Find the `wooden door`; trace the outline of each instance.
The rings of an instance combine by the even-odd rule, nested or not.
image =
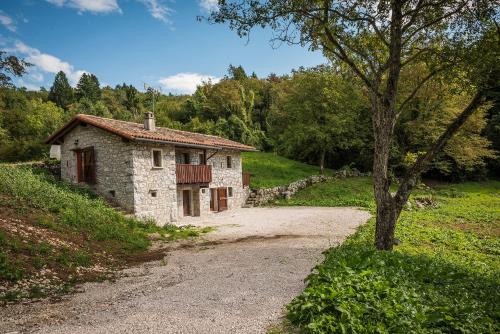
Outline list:
[[[82,156],[82,152],[81,150],[77,150],[76,152],[75,150],[76,158],[77,176],[77,183],[84,182],[83,165]]]
[[[217,194],[217,189],[215,188],[210,188],[210,210],[213,211],[218,211]]]
[[[190,216],[191,214],[191,201],[190,190],[183,190],[183,208],[184,216]]]
[[[88,148],[83,149],[83,169],[84,181],[89,184],[93,184],[96,182],[95,163],[95,157],[94,150],[93,146]]]
[[[218,202],[218,207],[219,205],[218,211],[222,211],[227,210],[227,188],[223,187],[219,188],[217,188]]]

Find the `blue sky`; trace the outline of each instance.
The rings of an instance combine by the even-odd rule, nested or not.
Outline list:
[[[253,32],[249,41],[237,37],[236,33],[221,25],[213,25],[195,20],[198,15],[205,15],[216,8],[217,0],[17,0],[0,0],[0,44],[2,49],[23,57],[35,65],[30,69],[30,73],[15,83],[20,86],[25,86],[29,89],[36,89],[42,86],[50,87],[55,73],[60,70],[65,71],[73,86],[84,71],[96,74],[102,85],[115,85],[124,82],[142,88],[144,83],[161,88],[163,92],[191,93],[200,81],[210,78],[214,81],[226,74],[229,64],[242,65],[250,73],[254,70],[261,78],[271,73],[283,74],[301,66],[314,66],[325,61],[320,53],[313,53],[299,46],[282,45],[276,49],[270,46],[272,31],[259,29]]]

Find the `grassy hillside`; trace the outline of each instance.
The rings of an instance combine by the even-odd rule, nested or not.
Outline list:
[[[317,267],[309,278],[307,289],[288,305],[288,319],[310,333],[500,333],[500,318],[497,305],[500,305],[500,191],[500,181],[440,186],[434,189],[417,191],[411,198],[412,207],[403,212],[396,231],[396,237],[402,241],[393,252],[376,251],[373,246],[374,224],[373,219],[342,245],[327,252],[324,262]],[[369,196],[372,191],[370,179],[356,179],[352,178],[315,185],[298,193],[296,197],[282,204],[316,205],[325,206],[335,205],[361,206],[373,211],[373,201]]]
[[[24,298],[45,296],[67,289],[72,283],[106,277],[111,269],[130,263],[161,257],[161,254],[146,252],[150,244],[148,233],[158,233],[166,240],[195,236],[203,232],[192,228],[182,229],[171,226],[161,228],[151,224],[143,224],[132,218],[127,217],[108,206],[105,202],[84,189],[77,188],[65,183],[55,181],[51,176],[28,167],[11,167],[0,164],[0,302]]]
[[[288,184],[294,181],[302,179],[312,175],[319,175],[319,167],[310,165],[304,163],[279,156],[273,153],[259,152],[246,152],[242,154],[243,162],[243,171],[251,173],[251,188],[266,188]],[[331,170],[326,170],[326,175],[331,174]]]

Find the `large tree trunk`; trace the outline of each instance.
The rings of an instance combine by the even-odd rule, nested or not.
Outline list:
[[[394,233],[395,227],[400,211],[396,208],[394,200],[390,192],[390,180],[388,174],[389,153],[393,134],[393,124],[394,120],[388,114],[390,111],[382,105],[374,101],[374,116],[373,120],[374,134],[374,150],[373,171],[374,195],[377,208],[376,213],[376,227],[375,244],[378,249],[383,250],[391,250],[393,245]]]

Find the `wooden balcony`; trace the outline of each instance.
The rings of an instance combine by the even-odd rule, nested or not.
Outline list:
[[[205,183],[209,183],[212,181],[212,177],[211,166],[207,165],[176,164],[176,176],[177,184],[182,184]]]

